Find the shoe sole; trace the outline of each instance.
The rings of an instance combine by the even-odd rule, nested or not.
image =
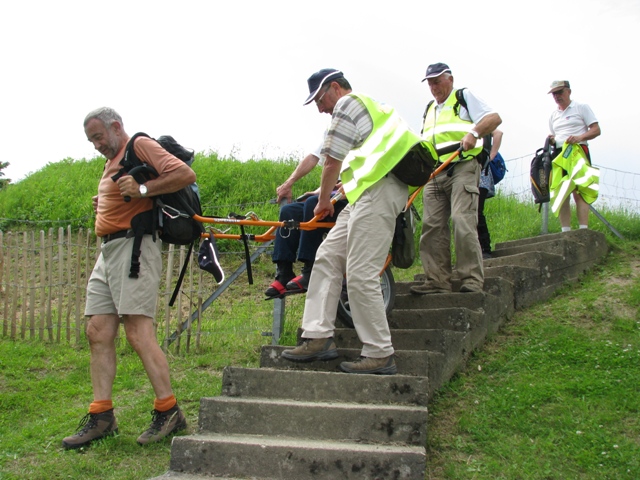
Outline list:
[[[397,374],[397,366],[393,365],[388,367],[383,367],[375,369],[369,370],[355,370],[345,367],[341,363],[340,368],[343,372],[351,374],[366,374],[389,375],[393,375]]]
[[[331,350],[314,354],[305,356],[295,355],[290,355],[285,352],[281,352],[281,357],[291,361],[298,362],[310,362],[315,360],[326,361],[332,360],[338,358],[339,355],[336,349]]]
[[[307,289],[301,288],[293,288],[291,289],[287,289],[287,290],[286,294],[290,294],[303,293],[307,292]]]
[[[453,293],[450,291],[443,290],[423,291],[424,292],[413,290],[415,289],[410,289],[410,293],[416,295],[422,295],[443,294],[448,294]]]
[[[118,429],[116,429],[99,437],[94,438],[84,443],[78,444],[69,444],[63,441],[62,444],[64,449],[69,450],[77,449],[85,447],[90,445],[94,442],[116,435],[118,433]]]
[[[472,289],[468,287],[461,287],[459,291],[461,293],[480,293],[484,290],[480,290]]]

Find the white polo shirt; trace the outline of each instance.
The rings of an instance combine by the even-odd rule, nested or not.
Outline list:
[[[598,122],[596,116],[588,105],[572,101],[565,110],[556,109],[552,114],[549,121],[549,126],[551,133],[555,137],[556,148],[561,148],[569,136],[581,135],[587,131],[589,126]],[[581,143],[588,145],[587,141]]]

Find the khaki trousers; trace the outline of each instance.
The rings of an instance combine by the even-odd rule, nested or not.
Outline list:
[[[350,204],[339,214],[335,225],[318,249],[307,293],[302,324],[304,338],[325,338],[333,336],[339,297],[341,292],[343,276],[346,271],[350,307],[356,332],[363,345],[361,356],[377,358],[383,358],[394,353],[380,286],[380,274],[388,254],[395,227],[396,218],[405,206],[408,196],[408,186],[390,174],[364,192],[354,205]]]
[[[477,233],[480,166],[476,159],[456,163],[450,178],[445,171],[437,176],[426,185],[423,194],[423,227],[420,243],[420,254],[426,277],[426,284],[431,288],[451,290],[451,279],[452,271],[450,218],[453,228],[456,259],[456,268],[461,284],[477,289],[482,289],[484,282],[482,255]]]

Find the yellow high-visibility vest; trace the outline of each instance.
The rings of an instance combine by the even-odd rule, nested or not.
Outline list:
[[[473,122],[461,119],[454,108],[458,102],[456,96],[456,89],[454,88],[436,116],[436,101],[431,105],[425,115],[423,129],[423,138],[433,144],[437,151],[445,151],[460,143],[464,136],[470,132],[475,126]],[[465,152],[452,161],[461,161],[468,160],[477,156],[482,152],[483,145],[480,141],[477,147]],[[458,103],[458,109],[462,107]]]
[[[393,169],[413,147],[419,144],[424,148],[436,159],[436,154],[432,145],[424,140],[416,133],[412,131],[408,125],[392,107],[377,102],[365,95],[352,92],[348,95],[360,99],[371,116],[374,128],[361,147],[351,150],[342,163],[341,174],[341,179],[347,199],[351,204],[355,203],[365,190],[379,181]]]
[[[599,191],[599,178],[600,174],[599,169],[591,166],[583,149],[579,144],[569,144],[565,143],[561,152],[552,162],[550,193],[550,200],[552,212],[558,217],[561,206],[572,191],[577,190],[587,204],[591,204],[597,199]]]

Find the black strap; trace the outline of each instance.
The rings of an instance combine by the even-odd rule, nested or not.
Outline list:
[[[249,249],[248,242],[248,236],[245,234],[244,225],[240,225],[241,231],[241,236],[243,241],[245,252],[246,263],[247,269],[248,282],[251,286],[253,283],[252,271],[251,262]]]
[[[131,258],[131,261],[129,278],[138,278],[140,270],[140,263],[139,258],[141,254],[141,247],[142,241],[144,234],[144,230],[140,227],[134,231],[134,239]]]
[[[456,90],[455,94],[457,102],[454,106],[454,112],[456,116],[460,117],[459,110],[460,110],[460,106],[463,106],[468,112],[468,108],[467,103],[464,97],[463,91],[464,91],[466,87],[464,87],[457,90]]]
[[[189,248],[182,268],[171,298],[169,302],[169,306],[171,307],[173,306],[178,294],[189,263],[190,258],[193,247],[193,241],[189,246]]]
[[[247,270],[248,282],[251,286],[253,284],[252,269],[250,254],[248,243],[250,236],[245,234],[244,225],[240,225],[241,233],[241,238],[244,245],[246,266]],[[245,219],[247,216],[237,214],[233,212],[228,213],[228,218]]]
[[[431,105],[434,103],[434,100],[431,100],[427,105],[424,112],[423,117],[423,118],[420,135],[421,133],[421,136],[424,132],[424,124],[426,120],[427,114]]]

